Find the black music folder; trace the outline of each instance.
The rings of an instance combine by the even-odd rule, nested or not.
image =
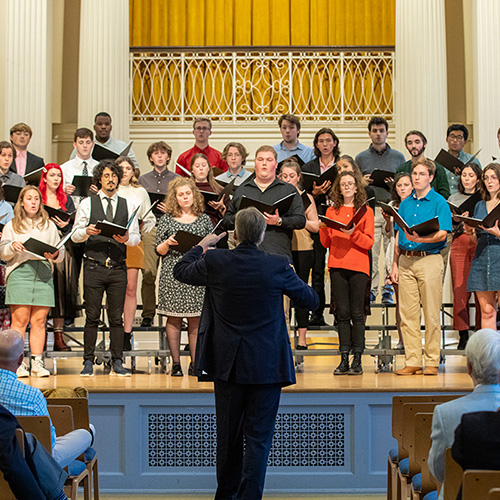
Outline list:
[[[301,194],[301,198],[303,202],[304,206],[304,211],[306,211],[311,204],[312,203],[308,195],[306,190],[304,190]]]
[[[22,189],[22,187],[12,185],[8,184],[4,184],[3,187],[5,200],[14,204],[17,203],[19,195]]]
[[[318,186],[322,185],[325,181],[329,181],[334,182],[338,174],[337,169],[335,165],[334,165],[319,176],[315,174],[307,172],[302,172],[302,185],[305,190],[310,192],[314,186],[314,182]]]
[[[51,217],[57,217],[63,221],[64,222],[69,221],[72,217],[73,219],[76,212],[77,211],[70,212],[59,209],[54,208],[44,204],[44,208],[47,212],[50,218]]]
[[[285,162],[293,160],[294,161],[301,167],[306,163],[296,154],[293,155],[285,159],[278,163],[277,168],[277,172],[279,172]]]
[[[120,236],[124,236],[128,230],[140,207],[139,205],[132,213],[128,221],[126,226],[122,226],[109,221],[103,220],[97,222],[94,228],[101,230],[100,235],[111,238],[115,235]]]
[[[156,206],[160,203],[164,202],[167,195],[160,193],[148,192],[149,197],[152,205],[152,210],[153,214],[159,217],[165,214],[164,213]]]
[[[122,152],[117,153],[101,145],[96,142],[93,149],[92,153],[92,157],[97,161],[106,160],[106,159],[115,160],[121,156],[128,156],[133,142],[132,140]]]
[[[437,216],[431,219],[415,225],[410,227],[407,224],[404,220],[399,214],[398,210],[388,204],[381,202],[377,202],[382,209],[382,210],[393,217],[396,224],[402,229],[411,234],[415,232],[420,236],[427,236],[435,233],[440,230],[438,218]]]
[[[53,254],[63,247],[73,234],[75,232],[76,228],[75,228],[66,235],[60,240],[56,246],[49,245],[47,243],[31,237],[23,243],[23,245],[27,251],[37,256],[44,258],[44,253],[49,253]]]
[[[195,234],[180,230],[175,234],[174,238],[178,243],[178,245],[172,245],[171,249],[176,250],[182,253],[186,253],[188,251],[200,242],[204,238],[200,236]]]
[[[26,185],[34,185],[38,187],[41,179],[42,172],[45,167],[42,167],[24,176],[24,178]]]
[[[383,170],[379,169],[376,169],[369,175],[372,180],[372,185],[375,186],[387,189],[388,190],[390,189],[390,185],[384,180],[388,178],[393,178],[396,174],[393,172]]]
[[[250,207],[254,207],[263,213],[271,215],[275,214],[275,211],[278,210],[280,216],[282,216],[288,212],[291,206],[296,193],[291,193],[285,197],[275,202],[271,205],[261,201],[253,199],[247,196],[243,196],[240,203],[239,210]]]
[[[457,175],[457,170],[460,172],[467,166],[471,164],[475,160],[481,149],[465,163],[464,163],[456,157],[447,151],[443,149],[441,149],[434,161],[442,165],[452,173],[452,174]]]
[[[475,206],[482,198],[480,191],[473,194],[467,199],[459,206],[455,205],[449,201],[447,202],[451,210],[453,215],[461,215],[466,212],[468,212],[469,216],[473,215],[474,213]]]
[[[348,224],[345,224],[335,220],[322,215],[319,216],[320,221],[326,224],[328,227],[339,230],[349,230],[358,222],[359,222],[366,212],[367,210],[367,205],[368,201],[360,207],[355,213],[351,220],[350,220]]]
[[[95,193],[90,192],[90,187],[93,183],[93,176],[81,176],[74,176],[71,183],[75,188],[74,193],[73,191],[72,196],[87,197]]]
[[[480,225],[486,228],[489,228],[495,225],[496,221],[500,221],[500,204],[498,204],[485,218],[481,220],[476,218],[463,216],[464,215],[455,215],[454,219],[458,221],[462,221],[466,224],[471,227],[479,227]]]

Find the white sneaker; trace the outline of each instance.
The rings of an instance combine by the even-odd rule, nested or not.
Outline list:
[[[22,362],[22,363],[17,370],[16,375],[17,373],[17,378],[25,378],[30,376],[30,374],[27,366],[25,362]]]
[[[32,359],[31,368],[31,370],[32,374],[37,376],[38,377],[48,377],[50,374],[49,370],[45,369],[44,365],[42,360],[38,359],[34,358],[36,359]]]

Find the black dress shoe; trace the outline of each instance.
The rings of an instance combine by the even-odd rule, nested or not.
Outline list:
[[[141,327],[148,328],[152,326],[152,318],[146,317],[145,316],[142,320]]]
[[[308,326],[312,327],[316,326],[317,327],[326,326],[327,324],[325,321],[323,316],[312,316],[310,320],[309,321]]]
[[[182,377],[183,375],[182,369],[180,364],[173,364],[171,372],[171,376],[178,377]]]
[[[307,350],[308,348],[308,346],[306,345],[297,345],[296,348],[296,350]]]
[[[195,371],[193,362],[190,362],[188,369],[188,375],[191,376],[195,376]]]

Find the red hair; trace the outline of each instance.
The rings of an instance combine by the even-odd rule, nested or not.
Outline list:
[[[47,188],[46,177],[48,173],[51,169],[57,169],[61,174],[61,183],[57,189],[56,193],[56,197],[60,206],[62,210],[66,211],[67,196],[63,189],[63,175],[61,167],[55,163],[49,163],[44,166],[39,186],[40,191],[42,196],[42,200],[43,204],[47,204]]]

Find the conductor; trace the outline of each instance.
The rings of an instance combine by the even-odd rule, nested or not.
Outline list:
[[[255,208],[247,208],[236,213],[235,235],[238,245],[234,250],[210,249],[223,235],[210,234],[184,255],[174,268],[174,278],[189,284],[206,286],[205,299],[199,327],[195,365],[197,374],[213,377],[214,384],[217,430],[217,488],[215,499],[262,499],[267,464],[282,387],[295,383],[294,366],[283,306],[283,294],[289,296],[296,306],[315,311],[319,304],[318,295],[297,276],[286,257],[267,253],[258,248],[264,237],[266,222],[262,214]]]

